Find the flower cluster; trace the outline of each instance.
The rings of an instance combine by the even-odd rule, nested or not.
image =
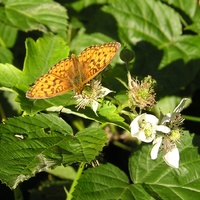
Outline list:
[[[163,153],[163,158],[166,163],[170,166],[176,168],[180,167],[179,166],[179,151],[177,147],[176,143],[180,141],[181,134],[181,130],[180,126],[181,126],[183,122],[183,118],[182,118],[180,113],[183,109],[186,101],[187,101],[187,98],[184,98],[174,110],[172,114],[169,113],[162,117],[162,118],[159,124],[159,119],[153,115],[144,113],[138,116],[132,121],[130,125],[131,129],[131,133],[133,137],[136,137],[143,142],[149,143],[151,142],[153,143],[153,147],[151,151],[151,159],[156,159],[158,155],[158,151],[161,149]]]
[[[151,108],[154,106],[155,102],[155,92],[153,88],[154,87],[156,82],[155,81],[151,76],[147,76],[141,81],[140,81],[136,78],[130,78],[129,81],[129,85],[128,96],[131,103],[133,107],[138,107],[142,110],[144,110],[147,108]]]
[[[96,111],[97,111],[99,103],[100,98],[101,99],[112,91],[102,86],[98,80],[92,80],[88,86],[86,85],[84,88],[84,89],[81,94],[78,94],[74,95],[75,100],[76,98],[77,104],[76,108],[78,109],[82,108],[83,109],[90,104],[91,104],[93,110],[96,115],[97,115]]]

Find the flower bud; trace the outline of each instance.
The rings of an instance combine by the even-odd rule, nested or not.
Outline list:
[[[121,60],[123,60],[125,62],[129,62],[135,58],[135,54],[134,51],[130,50],[125,47],[121,50],[120,55]]]

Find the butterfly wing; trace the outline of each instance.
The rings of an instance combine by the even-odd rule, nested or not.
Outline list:
[[[62,60],[56,64],[49,70],[47,74],[45,74],[38,79],[34,84],[28,91],[26,94],[27,99],[28,98],[35,99],[40,99],[53,97],[64,93],[73,89],[74,87],[74,79],[73,81],[74,73],[74,64],[72,60],[73,59],[67,58],[69,59]]]
[[[75,89],[77,93],[81,93],[84,84],[88,82],[97,75],[109,64],[116,54],[120,47],[120,43],[116,42],[112,42],[101,45],[92,46],[87,48],[80,54],[78,58],[73,54],[71,58],[68,58],[59,62],[52,67],[48,72],[48,73],[40,77],[28,91],[26,94],[26,98],[37,99],[49,98],[52,97],[57,96],[73,89]]]
[[[89,47],[82,51],[82,52],[78,57],[78,58],[80,65],[80,72],[83,85],[84,84],[88,82],[100,73],[111,61],[114,58],[120,47],[120,43],[116,42],[112,42],[101,45],[98,45]]]

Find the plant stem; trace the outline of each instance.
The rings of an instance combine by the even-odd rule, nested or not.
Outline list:
[[[6,119],[5,113],[0,103],[0,114],[1,120],[3,123]]]
[[[81,162],[75,178],[72,184],[68,194],[67,195],[67,199],[65,200],[71,200],[73,197],[73,195],[72,195],[78,182],[78,180],[79,180],[84,168],[85,164],[83,161],[82,164]]]

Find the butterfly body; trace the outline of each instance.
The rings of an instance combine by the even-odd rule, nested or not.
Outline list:
[[[63,94],[69,91],[73,90],[79,94],[83,91],[84,85],[96,76],[109,64],[116,54],[120,47],[120,43],[116,42],[112,42],[101,45],[97,45],[89,47],[82,51],[78,57],[74,54],[71,55],[71,58],[69,58],[62,60],[53,66],[51,68],[47,73],[40,77],[28,91],[26,94],[27,98],[35,99],[39,99],[48,98]]]

